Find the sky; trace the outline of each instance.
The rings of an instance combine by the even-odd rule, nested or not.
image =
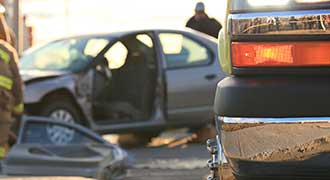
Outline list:
[[[130,29],[153,28],[183,28],[186,22],[194,13],[194,7],[198,0],[22,0],[22,10],[27,19],[27,23],[34,27],[34,38],[35,42],[39,43],[63,37],[74,35],[97,33],[103,33]],[[222,4],[223,0],[199,0],[204,2],[206,6],[206,10],[209,15],[218,19],[224,8]]]

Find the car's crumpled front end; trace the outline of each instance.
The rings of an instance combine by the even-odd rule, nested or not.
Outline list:
[[[226,24],[220,35],[220,46],[221,63],[224,70],[232,75],[219,83],[215,102],[216,122],[218,133],[216,152],[212,150],[214,163],[208,163],[212,170],[221,169],[228,162],[236,179],[330,179],[330,112],[328,108],[330,104],[330,85],[329,81],[330,63],[328,52],[330,45],[330,5],[328,0],[297,0],[275,1],[241,0],[227,1],[228,8]],[[215,148],[213,143],[209,140],[209,147]],[[220,178],[213,175],[209,179]],[[221,177],[224,172],[218,172]]]

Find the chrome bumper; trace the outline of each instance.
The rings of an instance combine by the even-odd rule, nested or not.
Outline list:
[[[271,177],[275,176],[282,177],[330,177],[329,171],[330,167],[330,117],[292,118],[239,118],[221,117],[217,119],[218,136],[222,139],[218,141],[219,155],[220,158],[224,154],[237,176],[258,177]],[[219,158],[219,165],[225,163],[224,159]]]
[[[300,35],[309,34],[307,35],[316,34],[329,34],[329,24],[327,20],[330,13],[329,9],[323,9],[321,10],[308,10],[292,11],[270,12],[251,13],[235,14],[231,14],[229,18],[231,20],[230,25],[231,25],[230,32],[231,35],[247,35],[251,34],[258,35]]]

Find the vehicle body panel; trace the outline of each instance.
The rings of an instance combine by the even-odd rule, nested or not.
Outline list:
[[[192,67],[172,68],[168,68],[165,62],[166,71],[165,71],[167,90],[167,114],[170,121],[177,122],[179,123],[187,120],[202,123],[201,119],[209,120],[207,119],[212,119],[213,115],[212,111],[213,97],[209,95],[215,93],[214,84],[226,76],[222,71],[219,71],[218,57],[216,53],[217,45],[211,41],[200,38],[198,39],[190,33],[181,33],[186,37],[196,41],[211,50],[210,53],[211,60],[209,64]],[[164,55],[162,61],[166,62]],[[163,33],[164,31],[160,31],[157,33]],[[169,31],[164,32],[168,33]]]
[[[68,91],[74,95],[76,95],[75,88],[75,84],[76,78],[72,75],[63,75],[65,76],[57,77],[42,77],[45,78],[41,81],[36,81],[29,83],[25,86],[25,94],[29,94],[24,97],[24,102],[27,104],[31,104],[40,102],[46,95],[56,90],[64,89]]]
[[[228,18],[229,12],[230,0],[224,0],[223,2],[223,6],[226,7],[227,7],[222,16],[223,17],[222,21],[222,25],[223,27],[220,32],[219,35],[219,42],[221,42],[218,46],[219,49],[218,50],[220,59],[219,60],[223,71],[229,74],[231,74],[231,68],[232,70],[231,63],[231,55],[230,51],[227,50],[230,49],[231,44],[231,40],[230,36],[228,32],[229,26]]]
[[[115,145],[109,143],[92,131],[77,125],[47,119],[38,117],[24,117],[20,129],[18,140],[9,153],[3,164],[3,173],[12,176],[20,176],[24,175],[33,176],[75,176],[99,178],[103,178],[103,175],[106,173],[115,179],[123,177],[128,164],[127,157],[127,153]],[[68,131],[73,130],[78,132],[74,135],[80,138],[88,138],[78,140],[76,144],[66,144],[68,145],[53,144],[51,140],[47,140],[47,133],[42,137],[38,137],[38,135],[42,135],[42,132],[35,132],[35,129],[44,130],[52,126],[67,128]]]
[[[37,71],[39,70],[31,71],[27,71],[21,70],[23,71],[20,71],[22,78],[24,82],[29,82],[35,80],[37,78],[48,78],[61,76],[69,73],[65,72],[66,71]]]

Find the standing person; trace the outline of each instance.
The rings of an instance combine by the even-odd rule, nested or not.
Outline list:
[[[10,44],[13,43],[11,36],[10,30],[5,20],[4,15],[5,9],[0,3],[0,159],[4,158],[9,148],[8,143],[12,121],[12,115],[22,115],[24,107],[23,102],[22,81],[17,67],[18,57],[16,49]]]
[[[205,11],[205,7],[204,3],[200,2],[196,4],[195,11],[195,15],[189,19],[189,20],[186,25],[186,27],[199,31],[214,37],[217,38],[218,36],[219,31],[221,30],[222,26],[217,20],[208,16]]]

